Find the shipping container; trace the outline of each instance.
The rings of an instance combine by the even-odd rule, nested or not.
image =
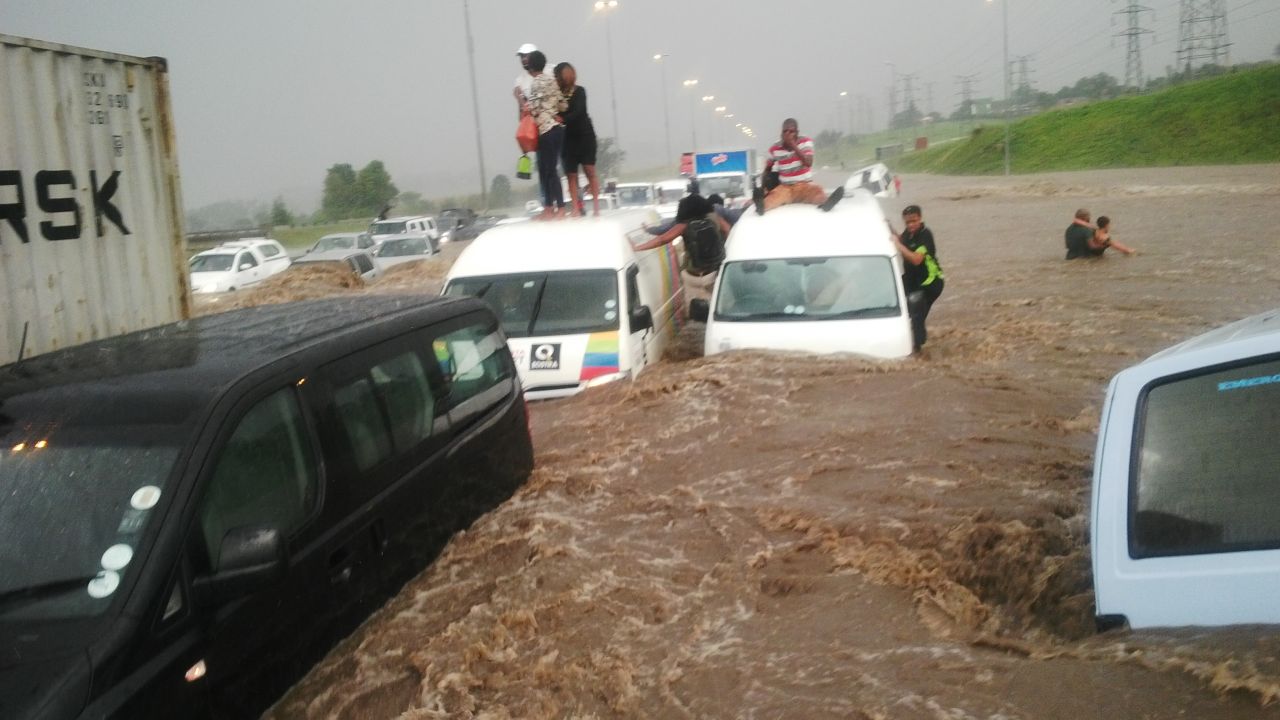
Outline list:
[[[166,63],[163,58],[141,58],[67,46],[0,34],[0,304],[0,365],[66,346],[189,318],[190,302],[183,252],[182,205]]]

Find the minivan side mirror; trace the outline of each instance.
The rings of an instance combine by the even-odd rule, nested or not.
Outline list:
[[[649,329],[653,327],[653,320],[650,308],[646,305],[641,305],[632,309],[630,315],[630,331],[633,333]]]
[[[700,298],[696,298],[690,301],[690,316],[693,320],[706,323],[709,317],[709,304],[707,300]]]
[[[232,528],[226,532],[220,545],[219,566],[212,574],[195,578],[193,582],[194,602],[204,606],[215,606],[232,599],[251,594],[266,587],[283,578],[287,562],[285,542],[279,529],[272,525],[252,525]]]
[[[251,269],[254,266],[250,263],[246,262],[239,265],[239,271],[243,271]]]

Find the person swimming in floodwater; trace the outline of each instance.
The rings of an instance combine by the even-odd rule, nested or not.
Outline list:
[[[1110,229],[1111,221],[1108,216],[1099,216],[1097,220],[1097,227],[1094,233],[1094,245],[1102,250],[1111,248],[1126,255],[1132,255],[1136,254],[1136,250],[1114,240],[1110,235]]]

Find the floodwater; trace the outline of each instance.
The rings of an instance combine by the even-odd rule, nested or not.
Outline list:
[[[675,356],[637,378],[531,408],[538,467],[525,489],[451,542],[442,557],[325,659],[266,716],[273,718],[1035,718],[1280,718],[1280,632],[1273,628],[1094,633],[1086,516],[1093,449],[1106,382],[1116,371],[1192,334],[1276,306],[1280,279],[1280,166],[1270,166],[1103,171],[995,178],[905,177],[903,197],[884,202],[894,216],[908,201],[923,205],[947,277],[922,355],[900,362],[748,352],[700,358],[696,325],[688,329]],[[1113,218],[1113,236],[1140,250],[1137,256],[1064,263],[1062,233],[1079,205]]]

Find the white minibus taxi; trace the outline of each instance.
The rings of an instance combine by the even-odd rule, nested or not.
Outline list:
[[[1117,374],[1111,382],[1102,414],[1095,457],[1091,514],[1091,547],[1098,626],[1205,626],[1280,623],[1280,444],[1276,439],[1280,421],[1280,309],[1231,324],[1177,345]]]
[[[484,232],[458,257],[447,278],[444,295],[472,295],[487,301],[499,316],[525,390],[530,400],[569,396],[593,385],[635,376],[649,364],[657,361],[684,321],[683,294],[675,250],[670,245],[636,254],[632,246],[648,238],[642,224],[659,220],[652,210],[618,211],[598,217],[503,225]]]
[[[760,216],[747,212],[735,226],[726,244],[726,256],[710,304],[694,300],[690,311],[695,319],[706,319],[705,353],[709,355],[735,349],[752,348],[826,353],[849,352],[880,358],[900,358],[912,354],[912,335],[902,277],[902,262],[891,239],[879,204],[865,191],[855,191],[828,213],[813,205],[787,205]]]

